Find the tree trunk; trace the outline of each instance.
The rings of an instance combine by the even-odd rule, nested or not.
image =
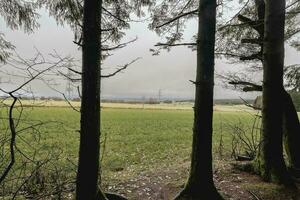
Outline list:
[[[214,69],[214,52],[215,42],[216,20],[216,0],[200,0],[199,7],[199,24],[197,46],[197,63],[195,100],[194,111],[193,145],[192,148],[191,165],[189,177],[185,187],[181,193],[174,199],[178,200],[187,199],[191,200],[208,199],[212,199],[217,200],[222,198],[217,191],[214,185],[213,179],[212,162],[212,128],[213,106]]]
[[[284,95],[284,106],[283,117],[284,139],[286,151],[288,155],[290,166],[293,169],[297,169],[299,168],[300,158],[299,153],[300,155],[300,150],[294,147],[297,147],[297,143],[299,143],[300,139],[300,130],[298,116],[292,100],[289,94],[284,90],[283,89]],[[264,0],[255,0],[255,4],[257,13],[258,21],[264,22],[265,8],[265,4]],[[264,37],[264,31],[259,31],[259,37],[262,41]],[[260,25],[259,24],[258,30],[264,30],[264,23],[259,23]],[[263,51],[264,46],[263,42],[260,46]],[[257,159],[263,159],[263,157],[259,158]]]
[[[292,170],[292,171],[296,170],[300,170],[300,150],[299,146],[300,142],[300,126],[298,117],[297,112],[292,100],[291,96],[285,91],[284,92],[284,114],[283,118],[284,132],[284,137],[285,147],[288,157],[289,162],[289,166]]]
[[[283,102],[284,98],[283,89],[283,77],[284,55],[284,38],[285,16],[285,0],[265,0],[265,16],[263,60],[264,79],[263,84],[263,97],[262,120],[263,129],[262,132],[262,142],[260,152],[256,160],[256,169],[266,181],[278,181],[286,186],[295,187],[294,183],[289,174],[286,167],[283,156],[283,140],[282,142],[283,134]]]
[[[102,0],[84,0],[83,25],[83,36],[82,59],[82,92],[80,134],[80,140],[79,159],[77,177],[76,199],[81,200],[95,200],[97,195],[98,189],[99,159],[100,145],[99,141],[100,137],[100,77],[101,73],[100,66],[101,28],[101,10]],[[100,195],[102,199],[106,199],[104,195]]]

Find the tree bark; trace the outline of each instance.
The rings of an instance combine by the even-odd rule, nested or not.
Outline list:
[[[290,96],[286,91],[287,90],[283,90],[284,96],[284,103],[283,118],[284,138],[285,148],[288,155],[289,162],[290,168],[295,169],[299,169],[300,165],[300,151],[297,147],[298,142],[299,144],[300,138],[300,130],[299,122],[296,109]],[[257,13],[258,21],[260,22],[257,28],[259,30],[264,30],[265,4],[264,0],[255,0],[255,4]],[[259,31],[259,40],[263,40],[264,36],[264,31]],[[263,51],[264,46],[263,42],[260,46],[261,47],[261,51]],[[257,158],[259,157],[256,158],[262,160],[259,162],[262,162],[263,157]],[[263,174],[263,172],[259,172],[257,173]]]
[[[294,183],[287,170],[283,156],[283,140],[282,142],[283,134],[283,102],[284,98],[283,89],[283,77],[284,55],[284,38],[285,16],[285,0],[266,0],[265,3],[264,39],[263,60],[264,79],[263,82],[263,97],[262,120],[263,129],[262,132],[262,142],[260,152],[256,160],[256,169],[266,181],[278,181],[289,187],[295,187]]]
[[[217,200],[222,198],[215,187],[213,179],[212,162],[212,129],[213,107],[214,70],[214,53],[215,43],[216,21],[216,0],[200,0],[199,7],[199,21],[197,47],[197,65],[196,80],[195,84],[196,88],[195,94],[194,115],[193,140],[191,160],[191,165],[189,177],[185,187],[175,199],[178,200],[187,199],[191,200],[208,199],[212,199]]]
[[[284,102],[285,100],[284,107],[283,125],[284,127],[284,140],[286,152],[288,156],[289,164],[289,168],[291,168],[293,172],[295,170],[299,171],[300,169],[300,151],[299,147],[300,141],[300,127],[299,120],[296,109],[293,103],[293,101],[290,95],[285,90],[284,92]]]
[[[100,59],[101,51],[100,53],[101,41],[101,10],[102,0],[84,0],[83,23],[83,35],[82,58],[82,91],[80,131],[80,142],[79,157],[76,187],[76,200],[95,200],[97,196],[98,190],[99,159],[100,145],[99,141],[100,139],[100,78],[101,74]],[[104,195],[100,195],[102,199],[106,199]]]

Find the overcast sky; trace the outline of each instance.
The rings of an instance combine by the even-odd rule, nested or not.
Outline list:
[[[153,56],[149,50],[158,42],[163,40],[147,28],[147,23],[133,23],[130,30],[126,32],[125,41],[138,37],[138,40],[127,47],[114,53],[114,55],[105,60],[104,65],[105,71],[102,73],[112,71],[121,65],[125,64],[138,57],[143,58],[133,64],[124,72],[102,82],[102,93],[103,97],[108,98],[124,97],[128,98],[157,97],[160,89],[163,98],[193,98],[194,94],[194,87],[188,80],[195,80],[196,60],[196,53],[185,47],[180,47],[174,48],[169,52],[164,51],[158,56]],[[25,57],[32,57],[35,52],[34,48],[38,49],[45,55],[55,50],[64,56],[70,55],[79,59],[81,58],[81,52],[73,42],[73,34],[68,26],[58,26],[53,18],[49,17],[45,12],[41,12],[40,24],[40,28],[30,35],[25,34],[21,31],[12,31],[8,29],[3,21],[0,21],[0,27],[6,38],[14,44],[18,53]],[[257,94],[245,94],[222,88],[220,83],[216,80],[215,95],[215,99],[234,98],[238,98],[241,96],[245,98],[252,98]],[[224,60],[216,60],[216,73],[222,73],[231,70],[240,70],[242,65],[230,65]],[[40,96],[58,96],[59,94],[42,84],[33,84],[32,89]],[[286,61],[288,64],[299,63],[299,53],[287,47],[287,56]],[[191,38],[197,30],[197,26],[195,22],[190,22],[187,27],[186,34],[187,40]],[[66,83],[62,81],[58,88],[61,92],[65,92]]]

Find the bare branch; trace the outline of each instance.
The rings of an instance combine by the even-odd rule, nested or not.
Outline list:
[[[15,123],[14,125],[13,113],[14,107],[18,99],[18,98],[13,95],[13,93],[9,93],[9,94],[13,99],[13,101],[9,109],[9,125],[11,133],[10,146],[10,161],[8,165],[3,172],[0,177],[0,184],[4,180],[10,171],[13,166],[15,162],[15,153],[14,148],[16,136]]]
[[[189,12],[183,13],[166,22],[156,27],[155,28],[157,29],[167,25],[177,20],[178,20],[183,17],[194,14],[197,14],[198,10],[199,9],[194,9],[196,10],[193,10]]]
[[[102,7],[102,10],[106,12],[107,14],[120,21],[124,23],[128,23],[127,22],[115,15],[108,10],[106,8]]]
[[[259,110],[261,109],[257,107],[252,105],[252,104],[247,101],[241,97],[240,98],[244,103],[244,105],[251,108],[255,110]]]
[[[242,56],[240,55],[231,53],[223,52],[215,52],[216,55],[225,56],[238,57]]]
[[[247,17],[240,14],[238,16],[238,20],[244,23],[246,23],[258,32],[258,33],[263,34],[264,30],[263,28],[264,24],[263,23],[265,22],[261,21],[255,21]]]
[[[131,62],[124,65],[120,67],[115,71],[112,73],[105,75],[101,75],[101,78],[109,78],[116,75],[117,74],[123,71],[129,67],[127,66],[129,66],[134,63],[140,59],[142,58],[139,58],[141,57],[137,58],[132,61]],[[60,74],[69,80],[74,82],[81,81],[81,78],[72,78],[65,74],[61,72],[59,72]],[[82,75],[82,72],[75,70],[69,67],[68,68],[69,70],[76,74],[81,75]]]
[[[68,5],[70,9],[71,13],[73,16],[77,25],[82,28],[83,28],[82,24],[81,23],[78,19],[76,13],[75,15],[75,10],[74,10],[72,2],[69,0],[67,0],[67,1],[69,5]]]
[[[241,14],[242,11],[246,8],[250,1],[251,0],[248,0],[244,5],[231,19],[226,22],[224,26],[220,27],[220,29],[221,29],[229,25],[237,16]]]
[[[101,75],[101,78],[108,78],[114,76],[119,73],[126,69],[128,66],[134,63],[138,60],[142,58],[138,58],[134,60],[129,63],[125,64],[125,65],[118,69],[114,72],[110,74],[105,75]]]
[[[154,46],[195,46],[198,44],[196,43],[180,43],[174,44],[162,43],[158,43]]]
[[[286,10],[287,9],[293,6],[299,2],[300,2],[300,0],[297,0],[291,3],[291,4],[286,6]]]
[[[112,47],[108,47],[102,46],[101,49],[103,51],[110,51],[120,49],[125,47],[129,44],[134,42],[137,41],[138,38],[136,36],[136,38],[127,42],[118,44],[118,45]]]
[[[260,39],[246,38],[244,39],[243,40],[242,38],[241,43],[246,44],[246,43],[251,44],[255,44],[262,45],[263,43],[264,42]]]
[[[242,61],[255,60],[262,60],[263,58],[262,59],[262,54],[260,51],[259,53],[255,53],[251,55],[247,56],[240,56],[240,60]]]
[[[256,200],[263,200],[259,197],[253,192],[249,190],[248,191],[255,199]]]
[[[242,81],[230,81],[229,84],[234,85],[239,85],[246,86],[243,89],[243,91],[247,92],[252,91],[262,91],[262,86],[260,85],[255,84],[250,82]]]
[[[71,104],[71,103],[67,98],[63,92],[62,94],[65,100],[71,108],[75,111],[80,113],[80,110],[79,110]]]

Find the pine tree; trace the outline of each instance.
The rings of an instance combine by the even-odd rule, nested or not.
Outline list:
[[[5,21],[7,26],[13,30],[19,29],[23,29],[26,32],[31,32],[35,29],[38,28],[38,24],[36,20],[38,16],[35,11],[37,7],[36,3],[29,2],[21,0],[5,0],[1,1],[0,2],[0,15],[4,20]],[[15,48],[12,43],[5,40],[4,36],[0,31],[0,62],[5,62],[6,59],[11,55],[11,51]]]

